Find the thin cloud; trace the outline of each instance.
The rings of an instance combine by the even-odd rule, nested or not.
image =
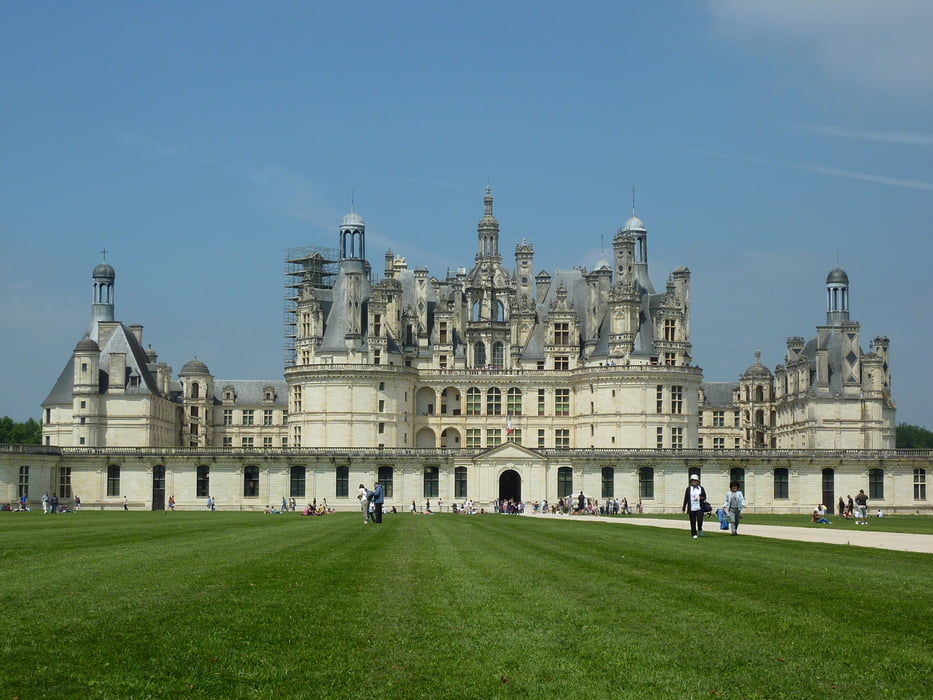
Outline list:
[[[772,125],[800,133],[808,133],[860,141],[878,142],[911,145],[933,146],[933,134],[927,133],[896,131],[879,131],[859,129],[828,125],[792,124],[776,123]]]
[[[816,164],[782,161],[778,161],[735,154],[729,154],[710,151],[691,149],[686,149],[686,152],[718,158],[776,167],[796,169],[827,175],[887,185],[896,187],[928,191],[933,191],[933,182],[905,179],[854,171],[850,171]]]

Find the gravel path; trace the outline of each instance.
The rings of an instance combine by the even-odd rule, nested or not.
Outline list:
[[[784,539],[904,551],[933,554],[933,535],[882,532],[872,531],[871,524],[864,526],[856,526],[855,530],[835,530],[831,526],[811,527],[803,527],[755,525],[741,523],[738,537],[747,536]],[[686,515],[680,520],[591,516],[574,516],[543,514],[537,514],[532,517],[560,518],[577,522],[602,522],[618,524],[682,529],[688,538],[690,531]],[[704,537],[715,536],[730,536],[729,531],[720,530],[718,520],[708,520],[704,528]]]

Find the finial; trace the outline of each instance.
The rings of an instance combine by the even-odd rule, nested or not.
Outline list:
[[[108,252],[106,248],[104,248],[101,252],[103,256],[103,260],[106,261],[106,256]]]
[[[632,189],[632,216],[635,217],[636,215],[635,194],[635,187],[633,184]]]

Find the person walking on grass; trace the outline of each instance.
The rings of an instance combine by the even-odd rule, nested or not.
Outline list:
[[[734,536],[738,534],[738,529],[741,511],[745,506],[745,499],[737,481],[730,481],[729,490],[726,495],[723,509],[726,513],[729,520],[731,533]]]
[[[689,484],[686,488],[682,508],[682,512],[689,512],[690,525],[692,538],[696,538],[703,535],[703,522],[704,514],[703,505],[706,501],[707,497],[705,490],[700,484],[699,475],[695,474],[690,474]]]
[[[856,514],[856,525],[868,525],[867,514],[867,507],[868,497],[861,488],[858,494],[854,499],[857,507]]]
[[[384,500],[384,490],[382,484],[376,481],[373,491],[373,500],[375,517],[375,521],[378,525],[382,523],[382,519]]]
[[[358,498],[360,502],[362,515],[364,524],[368,524],[369,508],[369,492],[364,485],[360,482],[358,490]]]

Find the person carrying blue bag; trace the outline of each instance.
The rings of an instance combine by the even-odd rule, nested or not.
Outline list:
[[[745,501],[744,496],[739,489],[739,485],[737,481],[730,481],[730,491],[726,495],[724,504],[722,509],[725,513],[731,527],[731,534],[737,536],[741,510],[745,508]],[[722,530],[726,528],[721,525]]]

